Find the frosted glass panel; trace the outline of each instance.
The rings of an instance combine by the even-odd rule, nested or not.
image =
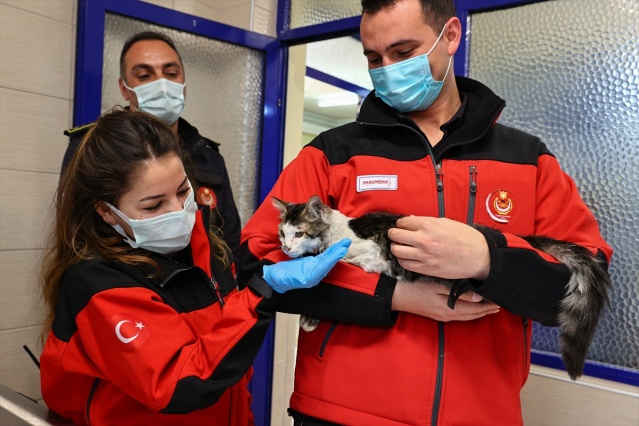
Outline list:
[[[639,2],[623,0],[559,0],[471,15],[470,77],[485,83],[508,102],[500,122],[539,135],[559,159],[563,167],[576,181],[582,197],[597,217],[603,235],[615,250],[610,271],[614,287],[610,306],[600,323],[589,353],[589,359],[632,369],[639,369],[639,33]],[[535,325],[533,349],[558,353],[557,330]]]
[[[119,58],[122,46],[128,37],[139,31],[151,30],[165,33],[173,39],[184,63],[186,79],[186,107],[182,116],[199,130],[202,135],[220,143],[230,177],[235,199],[243,225],[255,211],[258,188],[258,167],[262,114],[262,95],[264,58],[262,52],[239,46],[107,13],[106,21],[102,97],[102,111],[107,110],[117,103],[126,104],[118,90]]]
[[[372,90],[372,84],[368,72],[368,66],[366,58],[363,54],[363,50],[361,42],[353,37],[350,36],[310,43],[307,46],[307,58],[306,63],[308,67],[314,68],[325,73],[361,87]]]
[[[350,17],[361,15],[361,5],[360,0],[279,0],[282,1],[290,1],[290,28],[295,28],[318,24]]]

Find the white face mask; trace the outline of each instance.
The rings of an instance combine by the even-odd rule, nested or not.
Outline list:
[[[124,237],[125,241],[133,248],[142,248],[160,254],[167,254],[176,252],[185,248],[189,244],[196,217],[197,208],[192,188],[185,201],[183,210],[164,214],[152,218],[137,220],[129,219],[126,215],[110,204],[106,203],[112,210],[116,214],[130,226],[133,233],[134,239],[130,238],[121,226],[116,223],[113,228]]]
[[[159,118],[169,125],[174,124],[179,118],[184,108],[184,91],[185,85],[162,78],[133,88],[131,88],[124,83],[125,88],[135,92],[138,102],[138,110],[149,113]]]

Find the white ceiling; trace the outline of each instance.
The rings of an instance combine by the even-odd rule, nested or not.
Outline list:
[[[357,101],[358,96],[352,92],[344,90],[323,82],[305,76],[304,97],[304,104],[305,112],[311,112],[312,114],[326,117],[331,120],[336,120],[342,122],[346,122],[353,121],[356,117],[358,109],[358,104],[325,107],[318,106],[319,101],[329,99],[349,99],[351,98]]]

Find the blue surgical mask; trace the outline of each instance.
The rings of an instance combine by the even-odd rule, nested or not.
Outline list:
[[[452,56],[449,60],[447,71],[442,81],[434,80],[429,63],[428,56],[440,40],[445,29],[445,25],[435,43],[427,53],[399,62],[386,66],[369,70],[370,75],[376,95],[393,108],[402,113],[425,110],[436,100],[442,88],[450,67]]]
[[[164,78],[163,78],[132,88],[123,83],[125,88],[135,92],[138,102],[138,110],[149,113],[159,118],[169,125],[174,124],[179,118],[184,108],[184,90],[185,84],[174,82]]]
[[[197,206],[194,199],[192,188],[186,199],[182,210],[168,213],[146,219],[136,220],[130,219],[122,212],[107,202],[108,207],[131,227],[134,238],[132,240],[119,224],[112,225],[115,230],[122,235],[127,243],[133,248],[142,248],[160,254],[167,254],[176,252],[185,248],[189,243],[196,218]]]

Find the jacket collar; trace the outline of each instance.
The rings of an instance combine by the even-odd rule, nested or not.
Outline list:
[[[464,101],[460,111],[444,126],[451,127],[446,129],[447,133],[446,144],[448,146],[471,142],[481,137],[493,127],[505,105],[505,101],[499,97],[486,86],[474,80],[463,77],[456,77],[457,86],[461,96]],[[405,124],[418,129],[414,122],[386,104],[372,92],[365,98],[357,118],[357,122],[385,125]]]
[[[178,134],[182,142],[189,144],[196,142],[201,139],[200,135],[197,128],[193,126],[184,119],[180,117],[178,120]]]

